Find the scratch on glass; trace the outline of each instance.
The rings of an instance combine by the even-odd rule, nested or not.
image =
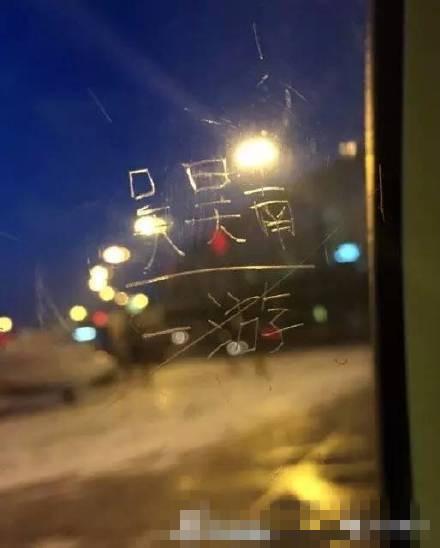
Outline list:
[[[282,84],[287,88],[287,89],[291,91],[297,96],[305,102],[308,102],[307,98],[295,88],[289,84],[285,83]]]
[[[339,228],[337,227],[324,238],[318,247],[311,252],[303,261],[302,263],[290,268],[286,274],[281,277],[269,287],[266,288],[262,296],[264,298],[272,291],[290,277],[299,269],[304,268],[314,268],[314,265],[307,265],[306,262],[319,250],[338,232]],[[217,330],[227,324],[233,318],[239,315],[247,309],[254,305],[253,301],[247,305],[240,311],[231,317],[229,317],[220,324],[213,327],[204,333],[187,345],[169,357],[158,365],[157,369],[162,368],[173,360],[204,340]],[[133,284],[144,285],[145,281],[134,282],[132,284],[128,284],[127,287],[136,287]],[[162,279],[167,279],[169,276],[163,276]],[[240,267],[243,269],[249,269],[249,267]],[[265,265],[264,269],[268,269]],[[228,270],[228,267],[223,268]],[[280,268],[286,268],[285,266]],[[210,269],[204,269],[209,271]]]
[[[181,327],[177,327],[164,330],[150,333],[145,333],[141,336],[145,339],[151,338],[163,335],[175,333],[175,332],[188,331],[192,329],[190,326],[185,326]]]
[[[311,264],[288,264],[286,265],[256,265],[234,266],[198,269],[185,271],[163,275],[138,281],[130,282],[124,287],[128,288],[132,288],[164,281],[168,281],[176,278],[215,272],[227,272],[238,271],[255,270],[259,271],[266,270],[288,270],[290,273],[297,270],[311,270],[315,268],[315,265]]]
[[[256,87],[260,87],[262,85],[268,80],[269,76],[269,74],[264,74],[257,84]]]
[[[260,60],[263,60],[264,58],[258,33],[257,28],[257,26],[255,22],[254,21],[252,25],[255,41],[259,57]]]
[[[94,92],[89,88],[88,87],[88,92],[98,108],[109,123],[112,123],[113,121],[111,117],[109,115],[102,103],[98,98]]]

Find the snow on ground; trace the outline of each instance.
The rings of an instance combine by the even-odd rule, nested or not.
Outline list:
[[[372,372],[369,350],[363,348],[329,348],[276,355],[269,360],[271,379],[255,375],[251,358],[237,364],[237,374],[232,374],[223,360],[185,360],[170,364],[156,371],[152,381],[143,376],[94,392],[78,405],[73,407],[59,407],[34,415],[7,418],[0,422],[0,437],[3,441],[0,456],[0,490],[45,480],[52,480],[68,475],[84,476],[121,469],[128,470],[132,467],[147,466],[149,470],[171,466],[182,453],[215,443],[234,433],[243,433],[278,417],[302,415],[318,405],[326,403],[370,383]]]

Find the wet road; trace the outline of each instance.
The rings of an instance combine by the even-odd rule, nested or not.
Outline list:
[[[4,475],[0,482],[0,537],[3,546],[118,547],[164,545],[157,537],[170,538],[170,529],[179,530],[180,510],[210,509],[211,519],[260,520],[260,530],[303,528],[303,536],[295,541],[314,539],[317,547],[325,534],[315,530],[317,516],[333,519],[358,515],[376,495],[376,476],[370,358],[365,348],[331,348],[280,355],[269,364],[269,377],[255,376],[251,360],[244,361],[233,374],[223,362],[184,362],[160,371],[151,379],[140,377],[92,395],[77,407],[51,409],[32,416],[9,417],[0,423],[0,435],[7,446],[0,457],[0,466]]]

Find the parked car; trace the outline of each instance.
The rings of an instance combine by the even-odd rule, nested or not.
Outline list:
[[[55,331],[35,330],[27,330],[19,334],[4,348],[0,350],[0,394],[11,396],[27,396],[31,394],[58,392],[65,402],[74,402],[84,390],[92,386],[110,381],[117,376],[117,369],[115,359],[103,350],[97,350],[88,344],[77,344],[70,339],[67,334]]]

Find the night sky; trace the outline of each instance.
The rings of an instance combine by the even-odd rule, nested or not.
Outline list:
[[[224,153],[225,143],[250,127],[265,127],[280,133],[295,149],[297,174],[336,155],[338,141],[362,138],[363,106],[363,59],[366,3],[360,0],[163,0],[159,2],[144,0],[56,0],[3,1],[0,22],[1,50],[0,94],[0,156],[1,160],[0,243],[2,258],[0,297],[0,315],[8,314],[21,323],[35,322],[34,278],[37,267],[62,313],[73,303],[86,300],[87,259],[93,260],[99,245],[130,233],[133,208],[128,189],[128,170],[149,166],[158,184],[158,201],[176,196],[173,186],[185,184],[174,174],[182,162],[208,158]],[[286,86],[290,86],[292,103],[288,125],[282,124]],[[254,23],[264,59],[260,59],[254,35]],[[223,125],[209,124],[201,120],[231,120]],[[269,78],[257,86],[266,73]]]

